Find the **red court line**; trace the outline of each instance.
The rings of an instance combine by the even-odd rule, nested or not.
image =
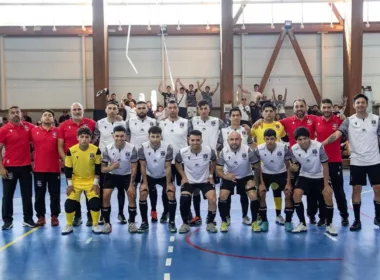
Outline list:
[[[342,258],[271,258],[261,257],[245,256],[221,252],[210,250],[194,244],[191,240],[191,236],[196,233],[200,231],[200,229],[198,229],[194,231],[189,233],[186,237],[186,243],[192,247],[203,252],[212,254],[217,255],[236,258],[253,260],[270,261],[276,261],[297,262],[307,262],[326,261],[342,261]]]

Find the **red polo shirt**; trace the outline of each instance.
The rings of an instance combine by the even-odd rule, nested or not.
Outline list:
[[[297,128],[302,126],[308,129],[308,130],[310,134],[310,139],[314,140],[315,136],[315,122],[318,117],[313,115],[305,115],[302,121],[295,116],[287,117],[287,118],[280,120],[280,122],[284,127],[287,134],[288,134],[289,142],[290,147],[292,147],[295,143],[296,145],[296,140],[294,137],[294,133]]]
[[[60,166],[58,148],[58,128],[52,126],[48,131],[40,126],[38,127],[34,127],[31,132],[31,137],[34,148],[34,172],[43,172],[60,173]]]
[[[9,122],[0,129],[0,143],[5,145],[5,153],[3,163],[5,167],[17,167],[30,165],[31,163],[30,143],[31,139],[31,129],[35,127],[33,124],[26,122],[22,122],[18,125],[13,124]]]
[[[58,137],[59,139],[63,139],[64,143],[64,149],[65,153],[67,152],[69,148],[76,144],[78,144],[77,135],[77,130],[83,126],[87,126],[92,132],[94,132],[96,124],[97,123],[93,120],[87,118],[83,118],[79,124],[74,123],[71,119],[67,120],[60,124]]]
[[[322,142],[325,140],[339,128],[343,121],[337,116],[333,114],[327,121],[323,116],[317,118],[316,125],[315,129],[317,134],[317,141]],[[341,152],[340,145],[340,138],[334,142],[325,146],[324,147],[326,153],[328,157],[328,162],[342,162]]]

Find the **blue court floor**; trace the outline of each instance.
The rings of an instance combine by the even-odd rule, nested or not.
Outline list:
[[[112,199],[113,210],[111,217],[113,232],[109,235],[95,235],[84,224],[74,229],[74,233],[68,236],[61,236],[60,232],[65,223],[65,215],[61,214],[59,227],[53,229],[49,223],[43,228],[30,229],[22,227],[22,210],[20,194],[18,189],[14,202],[14,229],[0,232],[0,280],[46,279],[63,280],[130,279],[162,279],[166,280],[209,279],[257,279],[261,280],[272,279],[280,280],[299,279],[351,280],[355,279],[372,280],[380,279],[380,229],[373,225],[374,209],[372,188],[364,187],[362,199],[362,231],[354,233],[340,226],[340,216],[336,210],[334,223],[339,233],[337,237],[329,237],[324,234],[324,229],[309,224],[308,234],[294,235],[285,232],[283,227],[274,223],[275,214],[272,194],[268,194],[268,215],[270,222],[269,233],[252,233],[250,227],[242,224],[239,196],[233,196],[232,213],[232,223],[227,234],[208,234],[204,225],[199,228],[193,228],[188,235],[170,234],[164,224],[151,224],[149,233],[132,235],[127,232],[127,225],[120,225],[116,219],[117,200],[115,191]],[[346,194],[350,202],[351,190],[347,183],[349,173],[345,173]],[[202,213],[204,221],[207,213],[207,202],[202,200]],[[176,221],[178,229],[181,224],[178,205]],[[64,187],[62,184],[62,210],[65,198]],[[158,213],[162,213],[162,205],[159,200]],[[350,208],[350,223],[353,219],[352,207]],[[218,229],[220,225],[219,213],[217,217]],[[137,216],[137,223],[141,223],[141,217]],[[299,221],[295,215],[294,225]],[[85,211],[84,202],[81,210]]]

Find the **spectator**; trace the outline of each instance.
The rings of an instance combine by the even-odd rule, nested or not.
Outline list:
[[[274,105],[275,105],[277,109],[277,113],[280,115],[280,119],[282,119],[286,118],[285,111],[285,105],[287,97],[287,90],[285,87],[285,92],[284,96],[280,95],[278,95],[277,99],[276,96],[275,91],[276,90],[272,89],[273,95],[273,99]]]
[[[22,120],[30,123],[33,123],[31,117],[29,117],[27,112],[25,111],[24,110]]]
[[[68,114],[68,110],[63,110],[63,114],[60,116],[58,121],[59,123],[60,124],[65,121],[70,119],[70,115]]]

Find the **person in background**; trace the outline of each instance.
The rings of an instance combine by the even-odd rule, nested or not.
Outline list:
[[[242,93],[247,94],[249,95],[249,100],[252,101],[256,102],[257,105],[257,99],[262,97],[262,93],[259,92],[259,91],[260,86],[257,84],[254,85],[254,92],[252,93],[249,91],[243,88],[242,85],[239,85],[240,90],[241,88]],[[247,97],[248,99],[248,96],[246,96]]]
[[[32,119],[29,115],[28,117],[28,113],[26,111],[22,113],[24,114],[23,115],[22,120],[30,123],[34,123],[32,121]]]
[[[148,109],[147,116],[151,118],[155,118],[152,108],[152,103],[151,101],[147,101],[146,104]]]
[[[322,116],[322,114],[319,109],[318,106],[319,105],[312,105],[314,106],[310,106],[308,112],[309,115]]]
[[[8,123],[8,118],[7,117],[3,117],[2,120],[1,125],[0,123],[0,127],[2,127]]]
[[[201,90],[202,100],[203,100],[207,102],[210,108],[210,113],[212,109],[212,98],[216,91],[218,90],[219,86],[219,81],[217,84],[215,88],[211,91],[210,92],[210,87],[208,86],[205,87],[205,91],[202,90],[202,87],[206,81],[206,78],[204,78],[202,83],[200,84],[198,80],[197,83],[197,87],[200,92]]]
[[[285,87],[285,93],[283,97],[280,93],[276,99],[276,96],[275,91],[276,90],[272,89],[273,95],[273,99],[274,105],[275,105],[277,109],[277,113],[280,115],[280,119],[284,119],[286,117],[285,112],[285,105],[287,97],[287,90]]]
[[[340,109],[339,105],[335,104],[333,107],[333,114],[337,115],[344,114],[344,113],[346,109],[347,101],[347,97],[345,96],[343,96],[343,104],[342,109]]]
[[[184,88],[187,95],[187,116],[189,119],[197,115],[197,99],[196,95],[198,91],[198,89],[195,89],[194,91],[194,86],[193,84],[189,84],[188,88],[184,85],[180,79],[178,77],[178,83]]]
[[[68,114],[68,110],[63,110],[62,113],[63,113],[59,118],[58,123],[59,121],[59,124],[63,123],[65,121],[70,119],[70,115]]]
[[[257,105],[256,104],[254,101],[251,101],[249,105],[250,106],[251,118],[252,122],[254,123],[261,118],[261,108]]]
[[[128,92],[130,93],[127,93],[127,97],[126,102],[128,102],[128,103],[132,101],[133,101],[135,105],[136,103],[136,99],[135,101],[132,97],[132,93]],[[127,104],[125,105],[129,106],[131,105]]]
[[[107,103],[111,101],[112,101],[117,104],[118,107],[119,105],[119,103],[116,98],[117,98],[116,95],[116,93],[112,93],[110,96],[107,92],[106,99],[106,101]]]
[[[178,92],[177,87],[176,85],[175,91],[173,94],[171,91],[171,86],[167,86],[166,88],[166,92],[163,92],[162,87],[162,82],[160,81],[159,85],[158,90],[164,98],[164,107],[167,107],[168,102],[171,100],[175,100],[176,99],[176,95]]]
[[[242,97],[240,104],[238,105],[239,109],[241,112],[241,125],[244,124],[251,125],[250,121],[251,113],[250,106],[247,105],[247,101],[246,97]]]

